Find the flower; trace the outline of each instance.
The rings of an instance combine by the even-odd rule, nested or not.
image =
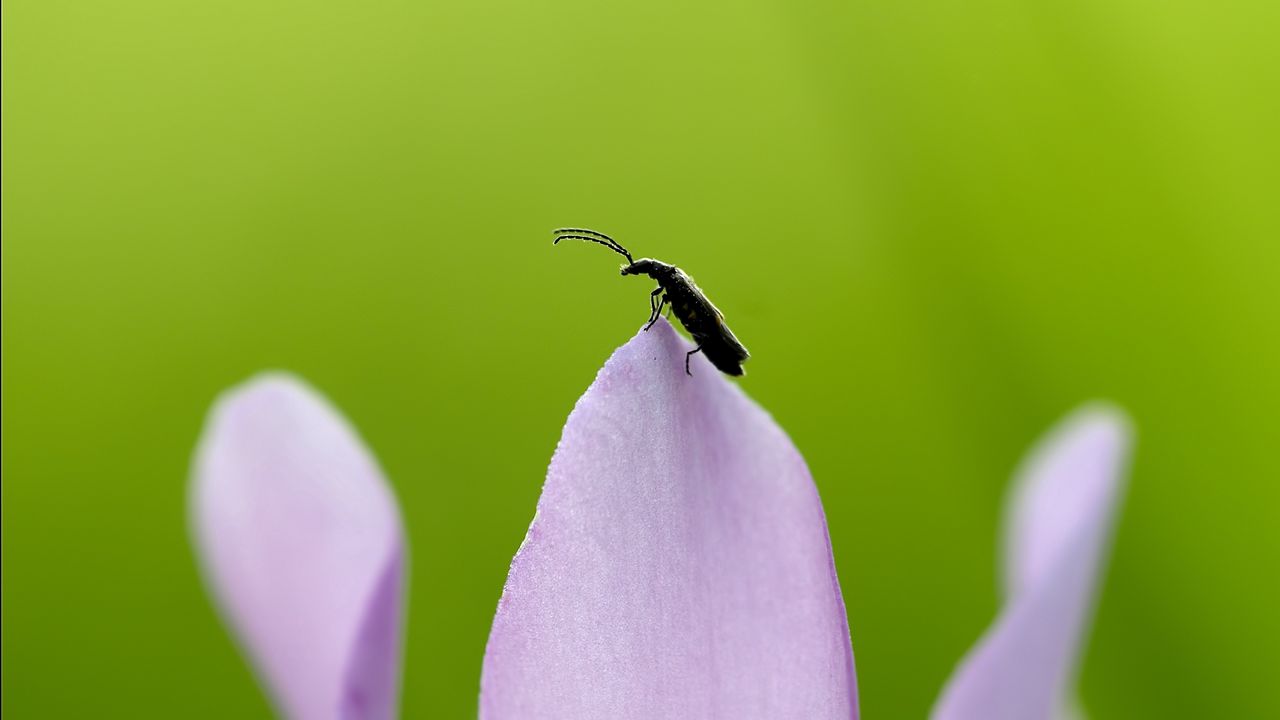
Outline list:
[[[934,720],[1016,720],[1078,716],[1069,687],[1089,620],[1125,479],[1132,432],[1124,415],[1118,409],[1098,404],[1079,409],[1058,425],[1030,454],[1018,472],[1006,508],[1002,561],[1006,605],[998,619],[953,675],[933,711]]]
[[[396,501],[372,457],[340,414],[301,382],[284,374],[264,375],[221,397],[211,412],[196,453],[191,494],[191,517],[195,546],[210,589],[282,715],[302,719],[384,720],[397,714],[402,604],[405,590],[405,542]]]
[[[848,626],[820,500],[804,462],[785,434],[759,406],[697,356],[692,379],[682,372],[687,345],[664,320],[618,349],[574,408],[551,464],[535,517],[514,560],[497,611],[481,672],[481,720],[618,718],[857,718],[858,696]],[[283,715],[296,718],[386,719],[396,714],[405,547],[394,499],[370,455],[336,411],[295,378],[270,374],[228,394],[212,411],[195,463],[192,506],[197,551],[214,595]],[[1130,434],[1119,411],[1092,406],[1074,414],[1034,452],[1015,483],[1006,536],[1007,604],[992,628],[955,673],[934,710],[938,720],[1053,718],[1067,707],[1068,689],[1120,491]]]

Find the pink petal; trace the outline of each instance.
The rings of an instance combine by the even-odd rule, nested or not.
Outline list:
[[[1114,513],[1122,493],[1131,441],[1130,425],[1120,411],[1102,407],[1087,407],[1070,416],[1039,445],[1020,472],[1008,506],[1005,545],[1007,598],[1005,608],[985,637],[961,664],[934,710],[934,720],[1046,720],[1068,714],[1073,677],[1110,538]]]
[[[785,434],[764,411],[699,355],[693,357],[691,378],[684,373],[685,352],[691,347],[662,321],[649,332],[641,332],[612,356],[571,414],[550,467],[536,515],[512,565],[489,639],[482,675],[481,717],[487,720],[589,719],[856,718],[856,690],[849,636],[821,503],[804,462]]]
[[[210,412],[196,456],[191,501],[196,549],[207,580],[221,607],[283,715],[304,720],[338,718],[369,720],[390,718],[396,714],[400,657],[401,609],[404,591],[404,541],[396,502],[373,458],[341,415],[303,382],[285,375],[263,375],[225,394]]]

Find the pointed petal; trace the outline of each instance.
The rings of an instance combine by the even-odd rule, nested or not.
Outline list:
[[[1070,704],[1071,683],[1096,592],[1113,525],[1113,516],[1122,493],[1131,441],[1130,425],[1120,411],[1094,405],[1075,412],[1038,446],[1020,472],[1009,502],[1005,544],[1007,599],[1002,614],[956,671],[933,712],[935,720],[1045,720],[1066,715]]]
[[[764,411],[699,355],[693,357],[691,378],[683,370],[688,346],[664,320],[615,352],[571,414],[550,467],[535,518],[513,562],[491,633],[482,675],[481,716],[484,720],[665,719],[856,718],[856,690],[849,636],[821,503],[804,462],[785,434]]]
[[[404,584],[404,541],[396,501],[375,462],[341,414],[301,381],[285,375],[263,375],[225,394],[210,413],[196,456],[191,501],[195,545],[205,576],[223,612],[281,711],[290,718],[372,720],[391,718],[396,712],[400,658],[400,633]]]

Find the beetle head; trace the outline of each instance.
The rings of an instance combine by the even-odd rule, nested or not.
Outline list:
[[[621,275],[647,275],[651,274],[655,266],[655,261],[645,258],[621,267]]]

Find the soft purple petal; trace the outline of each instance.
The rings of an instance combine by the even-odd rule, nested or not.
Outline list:
[[[664,320],[615,352],[570,415],[548,473],[536,515],[512,566],[489,639],[482,676],[481,717],[485,720],[669,719],[853,718],[857,712],[853,661],[843,602],[835,572],[822,506],[803,459],[773,419],[699,355],[693,357],[691,378],[683,371],[688,344]]]
[[[1006,605],[999,618],[955,673],[933,712],[934,720],[1047,720],[1068,714],[1074,674],[1110,538],[1114,513],[1122,494],[1131,439],[1129,423],[1118,410],[1094,406],[1077,411],[1049,435],[1031,455],[1020,472],[1009,502],[1005,542]]]
[[[381,720],[395,716],[397,706],[405,547],[396,501],[373,458],[341,415],[303,382],[285,375],[264,375],[225,394],[211,411],[196,455],[192,493],[192,515],[196,547],[205,574],[223,612],[280,709],[286,716],[302,720]]]

